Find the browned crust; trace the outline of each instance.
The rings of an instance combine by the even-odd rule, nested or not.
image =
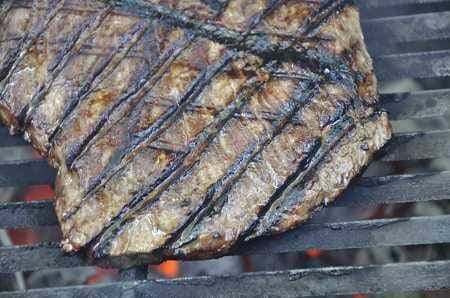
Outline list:
[[[168,26],[155,19],[143,21],[136,10],[106,7],[104,17],[95,22],[77,39],[59,70],[50,66],[57,57],[54,42],[49,55],[36,40],[29,38],[3,85],[0,102],[0,117],[14,132],[26,125],[26,133],[35,147],[47,155],[58,171],[57,186],[57,213],[62,226],[66,250],[77,250],[94,240],[94,253],[98,256],[142,254],[156,261],[169,257],[203,258],[225,254],[241,241],[262,235],[278,233],[299,225],[320,205],[334,200],[390,137],[391,131],[387,116],[376,112],[377,88],[371,60],[365,47],[356,8],[344,0],[299,2],[295,1],[238,0],[217,6],[216,1],[188,1],[154,0],[140,7],[151,15],[172,19]],[[299,114],[286,117],[293,107],[285,103],[299,82],[311,82],[322,93],[331,85],[342,87],[344,96],[338,101],[328,95],[319,96],[317,107],[301,106]],[[73,0],[56,9],[35,7],[37,22],[17,21],[25,32],[26,23],[37,29],[42,22],[57,28],[58,20],[65,23],[63,15],[71,19],[74,5],[78,4],[74,25],[101,7],[86,7]],[[239,113],[233,114],[215,130],[207,131],[221,113],[236,101],[241,88],[256,77],[267,85]],[[293,164],[301,165],[316,155],[309,145],[318,141],[327,142],[335,124],[345,118],[353,123],[314,164],[303,177]],[[65,32],[44,31],[40,41],[63,40],[67,46],[76,29]],[[276,159],[275,150],[290,152],[282,136],[296,130],[290,137],[299,139],[293,146],[305,149]],[[140,62],[160,57],[171,47],[179,49],[176,55],[166,57],[152,74],[151,66]],[[217,192],[211,196],[215,213],[197,213],[206,202],[213,184]],[[247,197],[245,204],[238,203],[247,186],[262,186],[263,192]],[[2,51],[11,45],[0,45],[0,67],[8,66]],[[181,233],[191,222],[195,223],[195,236]],[[14,84],[30,83],[17,94]],[[271,64],[271,60],[287,59],[288,63],[280,68],[281,60]],[[155,41],[157,48],[145,47],[150,41]],[[238,58],[249,53],[257,54],[245,59]],[[269,167],[278,175],[270,176]],[[200,214],[199,220],[194,220],[194,214]],[[20,8],[24,14],[32,10]],[[7,23],[16,23],[7,16]],[[281,206],[276,212],[272,206]]]

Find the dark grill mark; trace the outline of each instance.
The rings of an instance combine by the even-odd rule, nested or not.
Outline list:
[[[265,227],[270,227],[275,224],[280,220],[283,213],[287,208],[300,202],[303,198],[289,196],[294,189],[301,189],[308,181],[313,171],[328,153],[332,150],[354,125],[354,119],[348,116],[344,116],[333,124],[330,132],[322,142],[321,146],[306,164],[302,164],[297,171],[296,175],[287,180],[277,193],[271,198],[270,203],[265,206],[258,215],[258,218],[248,230],[242,235],[241,240],[248,240],[265,234]],[[259,224],[262,230],[254,234],[253,232]]]
[[[49,137],[49,141],[52,143],[55,138],[64,125],[68,118],[76,108],[80,102],[84,100],[96,86],[98,86],[102,80],[104,80],[108,73],[112,72],[117,67],[121,60],[125,58],[126,53],[130,50],[146,30],[148,25],[146,22],[141,21],[125,35],[121,37],[118,46],[104,59],[101,62],[82,84],[81,88],[76,93],[70,100],[65,110],[56,127]],[[111,67],[111,63],[117,55],[121,56],[113,64]]]
[[[95,32],[107,16],[111,9],[111,7],[105,7],[105,8],[79,25],[75,32],[71,34],[62,47],[62,49],[50,64],[47,69],[49,78],[48,80],[39,86],[31,101],[21,112],[18,118],[19,122],[26,126],[40,102],[44,99],[58,75],[64,68],[69,60],[78,53],[77,46],[83,33],[88,32]]]
[[[113,219],[102,235],[98,245],[95,250],[99,257],[105,253],[111,241],[127,222],[127,217],[135,213],[145,206],[145,204],[149,204],[149,200],[143,200],[150,193],[153,201],[172,183],[182,175],[191,169],[198,161],[197,159],[208,145],[221,130],[224,126],[233,116],[240,109],[250,100],[252,94],[261,88],[262,83],[252,79],[247,82],[236,99],[224,110],[215,117],[213,122],[207,128],[203,130],[197,138],[189,144],[186,152],[182,152],[170,166],[164,172],[159,179],[149,186],[144,187],[132,200],[115,219]]]
[[[10,49],[6,55],[5,60],[0,67],[0,83],[7,77],[9,72],[13,65],[16,58],[19,54],[21,50],[25,45],[26,41],[30,39],[30,30],[33,24],[32,23],[33,16],[37,13],[36,2],[35,2],[31,9],[30,15],[27,21],[27,28],[22,37],[19,37],[18,43],[14,49]],[[6,84],[1,84],[0,87],[1,88]],[[0,93],[3,92],[0,88]]]
[[[100,175],[97,176],[89,186],[83,197],[83,201],[92,193],[102,187],[132,159],[125,159],[144,143],[150,143],[165,131],[182,112],[186,109],[208,84],[212,78],[236,56],[236,51],[227,51],[219,60],[216,64],[209,67],[198,76],[178,104],[169,108],[155,123],[145,130],[136,134],[127,147],[116,154],[105,168]],[[239,37],[239,43],[245,40],[249,32],[261,22],[264,16],[271,12],[275,7],[281,3],[280,1],[270,1],[268,6],[259,13],[252,17],[253,20],[244,34]],[[65,213],[64,218],[66,220],[75,214],[81,205]],[[138,108],[135,112],[139,110],[139,104]],[[142,106],[145,103],[141,102]]]
[[[0,67],[0,83],[2,80],[2,88],[8,84],[12,74],[30,48],[34,45],[40,35],[47,29],[49,24],[61,9],[63,1],[59,0],[54,3],[50,2],[48,8],[44,13],[46,16],[41,25],[39,21],[40,18],[38,6],[39,1],[34,2],[26,33],[22,38],[17,46],[8,53],[5,63]],[[34,17],[37,17],[36,24],[31,23]]]
[[[322,5],[317,14],[311,18],[312,19],[308,22],[297,31],[300,36],[309,36],[311,35],[334,14],[346,6],[353,4],[354,0],[330,0],[323,5]]]
[[[186,40],[179,41],[173,45],[164,53],[163,53],[152,67],[148,74],[144,75],[142,79],[134,87],[127,89],[126,93],[121,95],[116,103],[102,115],[100,119],[93,128],[89,134],[71,153],[67,160],[68,167],[72,167],[76,160],[82,157],[84,153],[94,142],[98,136],[98,134],[108,121],[111,115],[123,105],[127,103],[143,97],[150,89],[162,76],[169,66],[190,43]],[[116,122],[120,121],[121,118]]]
[[[0,26],[1,26],[7,15],[11,9],[13,5],[13,1],[8,1],[3,3],[2,3],[0,7]]]
[[[209,188],[204,198],[203,203],[183,225],[174,235],[167,244],[167,247],[174,243],[175,248],[182,246],[196,239],[197,235],[195,229],[202,219],[209,216],[214,213],[218,213],[227,200],[227,194],[232,186],[247,168],[251,161],[253,161],[258,154],[272,142],[273,138],[282,132],[285,126],[297,112],[310,102],[319,89],[319,82],[304,82],[299,84],[299,87],[295,90],[291,100],[286,104],[287,108],[284,114],[279,117],[273,125],[270,136],[261,141],[250,144],[244,152],[228,170],[224,176]]]
[[[211,9],[215,10],[217,15],[220,15],[226,8],[231,0],[199,0],[203,3],[209,6]]]
[[[206,205],[208,212],[199,214],[200,209],[189,216],[186,223],[181,227],[169,241],[170,244],[176,241],[176,237],[181,235],[183,231],[191,221],[197,223],[196,219],[199,215],[199,220],[208,214],[214,207],[218,208],[222,205],[220,201],[224,193],[229,190],[230,186],[242,173],[251,160],[273,139],[269,138],[263,141],[263,145],[257,144],[252,144],[242,156],[237,160],[235,165],[229,169],[229,174],[217,182],[214,187],[209,190],[205,198],[204,204]],[[94,249],[96,257],[106,256],[110,245],[113,238],[122,230],[126,223],[133,220],[132,215],[139,211],[139,206],[131,209],[127,208],[125,214],[120,217],[126,218],[127,216],[131,219],[116,219],[111,222],[118,220],[116,224],[112,224],[110,228],[101,233],[101,237]],[[274,124],[275,135],[279,133],[290,118],[294,116],[303,105],[295,100],[286,106],[286,116]],[[320,54],[319,62],[326,61],[331,59],[322,54],[315,53],[311,56],[316,60]],[[328,81],[339,80],[345,80],[340,76],[335,78],[335,73],[330,70],[331,76],[324,78]],[[254,17],[261,21],[266,13],[270,12],[269,8],[263,14]],[[155,255],[161,254],[163,252],[158,250]],[[212,199],[216,193],[220,197]],[[241,41],[244,43],[249,40],[247,38]],[[269,5],[273,5],[275,1],[271,1]],[[320,15],[323,11],[319,11],[316,15]],[[246,30],[248,35],[251,30]],[[256,22],[251,25],[254,26],[258,23]],[[307,88],[300,88],[301,91]],[[335,60],[331,62],[337,64]],[[157,193],[158,196],[162,191]],[[211,202],[210,206],[207,201]]]
[[[314,79],[309,83],[305,83],[313,85],[308,87],[302,86],[297,90],[298,94],[294,95],[294,99],[298,98],[305,90],[311,89],[311,92],[306,95],[303,103],[294,100],[293,104],[288,105],[288,107],[294,106],[292,112],[288,112],[288,116],[284,118],[284,122],[274,124],[274,134],[264,142],[262,146],[258,148],[257,144],[252,144],[230,169],[228,173],[220,180],[215,183],[208,191],[203,201],[203,205],[189,217],[182,227],[180,227],[166,245],[170,250],[178,248],[196,239],[198,236],[196,228],[203,218],[207,217],[214,213],[218,213],[227,200],[227,193],[233,184],[245,170],[248,165],[256,156],[260,152],[270,143],[275,136],[281,132],[287,122],[293,120],[293,118],[302,107],[308,103],[319,89],[320,84],[317,77],[313,75],[283,73],[275,71],[275,75],[288,78],[299,79]],[[279,188],[274,195],[275,199],[280,193],[283,190],[311,163],[314,156],[320,149],[320,141],[318,141],[311,151],[308,158],[300,163],[299,168],[295,173],[286,180],[286,184]],[[325,21],[325,17],[321,17],[324,13],[325,8],[328,13],[337,11],[338,7],[331,5],[332,9],[326,6],[321,8],[312,19],[319,21],[307,23],[305,27],[308,32]],[[264,214],[265,208],[271,208],[272,200],[263,209],[262,214]],[[277,121],[283,121],[283,117],[282,119]]]
[[[169,127],[172,123],[190,103],[197,97],[210,81],[232,58],[234,54],[230,53],[221,59],[215,64],[209,67],[200,74],[191,85],[186,93],[182,98],[177,106],[172,106],[159,118],[149,127],[143,131],[133,135],[128,146],[116,154],[98,177],[89,186],[85,197],[104,185],[131,160],[127,159],[134,151],[145,143],[151,143]],[[140,102],[144,105],[143,101]]]
[[[357,75],[348,66],[349,62],[329,54],[312,50],[307,51],[295,47],[294,38],[299,39],[315,38],[314,34],[322,24],[344,7],[354,2],[349,0],[327,1],[319,10],[298,32],[299,36],[288,36],[282,43],[274,44],[269,41],[269,36],[263,33],[250,33],[267,14],[284,1],[271,0],[264,11],[254,16],[244,34],[230,29],[200,20],[164,6],[130,0],[119,0],[114,2],[94,20],[81,24],[64,43],[63,48],[48,68],[51,80],[40,86],[29,105],[20,114],[19,121],[27,123],[34,110],[50,89],[53,81],[66,65],[74,53],[83,31],[98,28],[111,9],[144,17],[156,17],[172,26],[189,30],[190,37],[171,47],[142,78],[135,86],[119,96],[117,102],[103,113],[86,138],[74,146],[66,158],[66,162],[70,168],[97,139],[113,113],[126,103],[141,99],[162,76],[174,59],[199,35],[232,48],[219,61],[200,73],[183,96],[178,106],[172,106],[148,128],[130,137],[130,142],[115,155],[112,160],[94,180],[88,188],[80,205],[67,213],[63,219],[68,219],[80,209],[87,196],[103,186],[133,158],[133,153],[144,145],[170,151],[159,143],[152,144],[184,111],[205,108],[193,106],[192,102],[210,82],[236,55],[236,50],[244,50],[264,58],[265,62],[273,60],[289,60],[297,62],[316,75],[310,75],[272,72],[271,76],[299,80],[299,89],[281,115],[263,111],[262,118],[272,121],[271,136],[250,145],[228,170],[222,178],[209,188],[200,207],[191,214],[165,245],[179,247],[197,238],[195,228],[203,218],[221,210],[231,187],[256,157],[288,123],[302,124],[294,115],[315,95],[322,80],[341,83],[351,89],[355,88],[354,80]],[[155,182],[140,189],[132,199],[103,230],[95,251],[97,257],[105,256],[108,252],[110,243],[124,225],[133,220],[134,214],[147,208],[146,204],[154,202],[167,187],[194,166],[199,156],[232,117],[252,118],[257,117],[243,109],[251,94],[261,87],[261,82],[247,82],[237,99],[215,117],[213,122],[198,135],[185,149],[174,153],[178,156]],[[247,240],[265,233],[264,228],[276,224],[285,209],[294,204],[298,204],[301,198],[288,197],[292,189],[303,186],[326,155],[347,133],[352,126],[353,119],[345,115],[348,107],[338,107],[336,114],[321,120],[321,127],[331,125],[333,129],[323,143],[315,139],[307,158],[300,163],[297,169],[274,194],[258,215],[258,219],[238,240]],[[50,142],[54,141],[75,109],[113,70],[131,50],[133,46],[147,29],[147,23],[143,21],[124,36],[83,83],[77,94],[71,98],[63,116],[50,136]],[[51,20],[62,7],[51,5],[42,26],[37,22],[19,42],[19,47],[8,54],[7,60],[0,70],[0,79],[8,83],[10,76],[26,51],[46,29]],[[221,14],[228,4],[226,0],[200,0]],[[12,2],[0,8],[0,17],[5,17]],[[142,102],[132,106],[134,116],[139,112]],[[36,1],[32,13],[37,13]],[[306,90],[310,92],[305,96],[300,96]],[[136,40],[131,39],[135,34],[139,35]],[[270,211],[276,206],[276,212]],[[262,225],[262,230],[255,230]]]

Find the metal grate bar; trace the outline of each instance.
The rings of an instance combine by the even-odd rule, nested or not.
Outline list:
[[[450,76],[450,59],[448,58],[450,55],[450,50],[444,50],[442,51],[424,52],[409,54],[399,54],[380,56],[374,60],[375,71],[380,81],[386,81],[397,80],[403,78],[430,78]]]
[[[41,244],[32,246],[10,246],[0,247],[0,273],[12,273],[22,271],[30,271],[48,268],[69,268],[74,267],[87,266],[86,262],[81,255],[73,254],[73,255],[65,253],[60,248],[59,243],[49,243],[45,244]]]
[[[104,297],[114,296],[145,297],[149,296],[156,297],[220,297],[227,296],[258,297],[287,297],[348,295],[358,293],[408,292],[420,290],[438,290],[450,288],[450,261],[436,261],[434,262],[417,262],[381,265],[361,266],[331,267],[270,272],[249,273],[236,276],[226,276],[216,277],[210,276],[183,278],[168,280],[150,280],[105,284],[88,287],[84,286],[46,289],[38,289],[22,292],[8,293],[0,296],[9,297]]]
[[[406,218],[366,220],[334,223],[312,224],[304,224],[302,228],[290,231],[280,235],[270,237],[266,239],[256,239],[241,248],[235,252],[240,255],[284,253],[288,252],[303,251],[313,247],[325,250],[393,246],[446,243],[450,243],[450,215],[444,215],[442,216],[430,216]]]
[[[16,146],[29,144],[21,137],[15,136],[11,136],[9,133],[7,128],[3,125],[1,125],[0,128],[0,146]]]
[[[366,177],[360,178],[351,185],[349,189],[345,191],[343,198],[339,199],[330,206],[346,207],[345,206],[385,204],[412,202],[419,202],[435,200],[445,200],[450,199],[450,172],[441,172],[439,173],[433,173],[406,175],[396,175],[380,177]],[[53,201],[42,202],[22,203],[24,202],[3,204],[0,205],[0,228],[23,228],[39,226],[57,225],[57,219],[53,209]]]
[[[364,32],[369,44],[371,44],[371,41],[375,41],[383,46],[387,46],[387,44],[392,43],[423,41],[429,40],[450,38],[450,12],[439,12],[437,13],[429,13],[405,16],[381,18],[364,21],[362,23]],[[383,39],[383,43],[378,42]]]
[[[30,160],[8,161],[4,161],[0,162],[0,187],[19,186],[23,186],[45,184],[52,184],[54,180],[55,176],[55,171],[51,169],[46,160],[40,159],[38,160]]]
[[[446,172],[398,175],[379,177],[367,177],[361,178],[350,186],[345,192],[343,198],[336,201],[332,206],[349,206],[362,205],[366,206],[375,204],[390,203],[421,202],[435,200],[446,200],[450,199],[450,172]]]
[[[25,228],[39,226],[45,226],[56,225],[58,222],[54,210],[53,201],[43,201],[39,202],[24,203],[24,202],[0,204],[0,216],[1,220],[0,224],[0,228]]]
[[[442,90],[422,91],[414,92],[391,94],[382,94],[380,97],[380,101],[381,107],[389,111],[390,120],[396,120],[415,119],[431,117],[438,117],[447,116],[450,112],[450,89],[444,89]]]
[[[356,2],[360,8],[376,8],[389,7],[403,5],[428,4],[445,3],[450,3],[450,1],[448,0],[394,0],[396,1],[388,0],[356,0]]]
[[[430,216],[407,218],[369,220],[333,223],[313,224],[305,224],[299,229],[265,239],[258,239],[246,244],[232,254],[268,254],[301,251],[314,247],[325,250],[390,246],[446,243],[450,242],[450,215]],[[58,244],[41,244],[32,246],[20,246],[0,247],[0,273],[9,273],[21,271],[29,271],[47,268],[62,268],[86,265],[79,255],[70,256],[62,252]]]
[[[148,273],[148,265],[139,265],[141,266],[136,266],[131,268],[123,269],[119,272],[121,282],[122,281],[130,281],[143,280],[147,279]]]
[[[446,130],[444,131],[431,131],[423,132],[403,133],[394,135],[393,139],[383,148],[380,154],[384,154],[381,160],[386,161],[414,160],[450,157],[450,130]]]

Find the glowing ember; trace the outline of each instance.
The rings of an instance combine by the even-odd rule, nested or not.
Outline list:
[[[177,261],[170,260],[164,262],[157,266],[155,266],[155,270],[166,278],[174,278],[178,277],[180,273],[180,269],[179,262]]]

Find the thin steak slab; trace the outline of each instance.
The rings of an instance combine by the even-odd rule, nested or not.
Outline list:
[[[377,109],[377,83],[362,35],[357,8],[349,0],[280,0],[98,1],[64,0],[24,1],[4,1],[1,8],[0,57],[0,117],[13,133],[22,132],[58,171],[56,183],[56,211],[63,235],[62,247],[67,251],[85,250],[93,257],[122,263],[157,262],[170,258],[199,259],[223,256],[240,244],[255,238],[280,233],[296,227],[308,219],[316,209],[336,199],[373,156],[392,136],[387,114]]]

